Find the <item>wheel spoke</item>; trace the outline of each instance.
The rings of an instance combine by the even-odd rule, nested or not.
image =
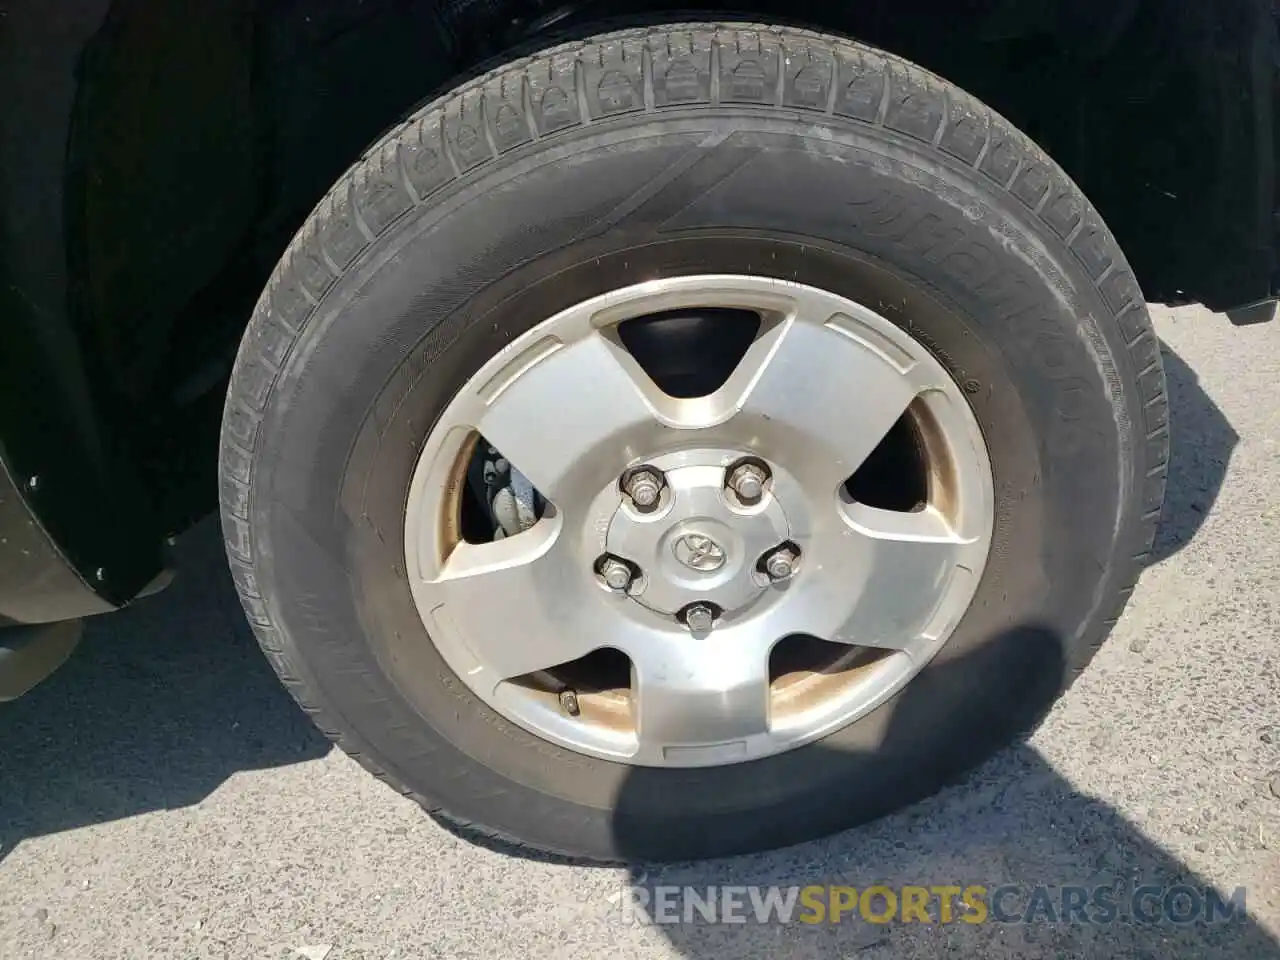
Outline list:
[[[747,643],[734,649],[732,632],[728,631],[715,639],[678,637],[658,639],[631,653],[635,671],[634,686],[636,728],[642,754],[648,762],[673,761],[681,746],[710,748],[719,744],[732,751],[732,743],[768,731],[769,676],[767,651]]]
[[[953,545],[963,543],[967,539],[958,534],[945,514],[935,506],[928,505],[919,510],[901,511],[875,508],[861,503],[843,504],[842,516],[850,528],[879,543],[911,543]]]
[[[584,572],[573,567],[565,549],[559,548],[558,523],[545,519],[523,534],[485,544],[459,543],[441,567],[433,585],[443,600],[430,612],[433,619],[445,629],[455,631],[477,660],[493,672],[493,681],[515,677],[576,659],[602,645],[600,632],[583,629],[584,614],[593,601]]]
[[[910,361],[893,355],[884,344],[869,341],[860,328],[842,316],[824,319],[800,315],[766,325],[720,393],[730,393],[742,415],[776,444],[793,445],[795,436],[802,436],[823,453],[806,458],[806,480],[834,489],[858,468],[919,393],[921,386],[903,372],[911,367]]]
[[[634,454],[629,452],[642,439],[645,429],[658,429],[653,409],[658,390],[626,351],[594,330],[569,344],[549,337],[515,356],[479,391],[483,408],[475,424],[480,433],[549,500],[565,509],[597,488],[599,478],[618,471]]]
[[[845,509],[845,527],[815,547],[813,559],[823,568],[803,582],[801,595],[796,597],[795,607],[803,626],[796,629],[830,641],[909,652],[936,632],[936,614],[943,613],[954,577],[971,575],[964,565],[968,542],[957,535],[941,513],[934,507],[911,513],[882,510],[855,503]],[[861,584],[850,597],[849,583]]]

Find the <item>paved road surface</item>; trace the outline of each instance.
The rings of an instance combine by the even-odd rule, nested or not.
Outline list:
[[[0,957],[114,958],[147,956],[264,958],[527,957],[847,958],[932,957],[1280,957],[1280,323],[1239,329],[1199,308],[1156,311],[1171,380],[1175,451],[1166,521],[1155,559],[1114,636],[1033,739],[986,763],[967,783],[874,826],[769,855],[649,871],[578,867],[515,858],[459,840],[327,746],[280,691],[242,623],[211,523],[197,529],[182,543],[183,572],[175,586],[124,615],[95,622],[73,663],[31,696],[0,711]],[[622,884],[680,884],[1034,884],[1173,883],[1248,887],[1249,921],[1212,927],[1037,925],[639,927],[619,924]]]

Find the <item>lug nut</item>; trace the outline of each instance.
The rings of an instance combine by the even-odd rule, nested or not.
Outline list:
[[[558,698],[561,707],[566,714],[572,717],[576,717],[580,715],[580,705],[578,697],[574,689],[566,688],[559,693]]]
[[[768,478],[766,471],[759,465],[752,463],[746,463],[740,465],[732,470],[727,480],[727,484],[737,495],[742,501],[751,502],[757,500],[762,496],[764,484]]]
[[[763,568],[771,580],[776,581],[786,580],[794,575],[799,559],[799,550],[789,546],[781,546],[765,557]]]
[[[651,509],[658,504],[664,483],[662,475],[650,468],[645,468],[634,471],[625,481],[624,489],[635,505],[643,510]]]
[[[609,588],[618,591],[625,591],[630,585],[633,579],[633,572],[630,566],[624,562],[614,557],[606,557],[600,565],[598,569],[600,577]]]
[[[703,603],[694,603],[685,608],[682,615],[685,624],[690,631],[698,633],[710,631],[716,616],[715,611],[710,605]]]

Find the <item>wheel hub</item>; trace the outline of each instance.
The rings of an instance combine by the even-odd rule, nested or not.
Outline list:
[[[662,471],[667,483],[659,509],[644,513],[624,497],[609,522],[605,545],[609,553],[633,563],[641,572],[627,592],[634,601],[658,613],[673,616],[693,602],[713,604],[727,620],[754,605],[770,591],[771,581],[760,565],[763,557],[793,536],[786,510],[771,489],[764,490],[754,503],[744,503],[725,481],[735,463],[744,457],[740,450],[702,449],[653,458],[645,464]]]

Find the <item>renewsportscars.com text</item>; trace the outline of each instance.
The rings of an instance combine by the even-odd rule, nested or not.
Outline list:
[[[1006,923],[1091,924],[1129,923],[1156,924],[1224,923],[1245,918],[1246,889],[1238,886],[1227,896],[1211,886],[1171,885],[1137,885],[1124,892],[1112,886],[936,884],[858,887],[838,885],[775,886],[627,886],[620,899],[621,921],[627,924],[733,923],[778,924],[837,924],[847,922],[887,923],[964,924]]]

